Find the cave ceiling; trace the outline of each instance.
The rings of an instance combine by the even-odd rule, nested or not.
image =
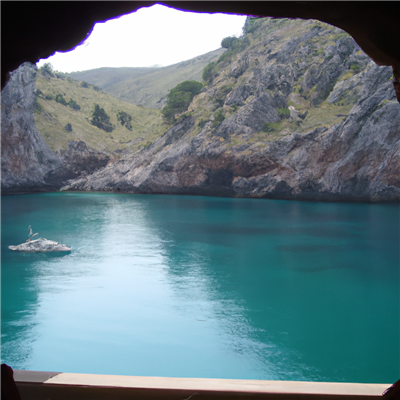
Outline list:
[[[47,58],[56,51],[68,51],[80,44],[90,33],[96,22],[105,21],[135,11],[140,8],[160,4],[184,11],[215,13],[219,12],[255,16],[264,16],[282,18],[316,19],[336,26],[348,32],[366,53],[379,65],[392,65],[396,79],[400,79],[400,25],[395,8],[396,2],[356,2],[290,1],[167,1],[162,2],[144,1],[25,1],[1,1],[1,59],[2,89],[6,83],[8,72],[16,69],[24,62],[36,63],[40,58]],[[397,96],[400,102],[399,83],[394,83]]]

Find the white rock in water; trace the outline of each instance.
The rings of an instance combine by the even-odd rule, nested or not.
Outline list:
[[[16,246],[9,246],[9,249],[14,251],[29,252],[54,252],[71,251],[71,249],[65,245],[55,241],[44,239],[46,238],[40,238],[35,240],[29,241]]]

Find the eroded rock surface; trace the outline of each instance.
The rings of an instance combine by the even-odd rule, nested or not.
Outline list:
[[[37,72],[36,67],[29,63],[25,63],[11,74],[10,79],[2,92],[1,99],[1,183],[2,193],[45,191],[57,188],[65,175],[65,166],[61,159],[50,150],[38,131],[35,125],[33,112],[35,103],[35,79]]]
[[[185,117],[145,150],[133,155],[125,155],[120,161],[89,176],[69,182],[62,190],[106,191],[135,193],[160,193],[337,201],[400,202],[400,105],[397,101],[391,80],[392,71],[390,67],[379,67],[366,57],[354,41],[336,29],[303,20],[304,30],[297,35],[292,33],[296,26],[292,21],[282,23],[275,21],[276,26],[284,26],[263,35],[259,42],[240,53],[230,62],[221,63],[218,74],[207,88],[195,98],[190,108],[192,115]],[[226,119],[216,124],[217,113],[222,113]],[[282,109],[287,109],[291,117],[286,120],[282,114]],[[291,36],[285,36],[285,23]]]

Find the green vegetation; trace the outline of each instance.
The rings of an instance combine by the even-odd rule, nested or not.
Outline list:
[[[85,81],[90,84],[100,87],[104,91],[117,98],[131,104],[140,105],[155,109],[161,109],[165,104],[163,100],[166,99],[169,91],[181,82],[190,80],[201,81],[203,71],[209,62],[216,61],[221,54],[227,50],[219,49],[203,55],[170,66],[159,68],[155,67],[147,68],[103,68],[86,71],[72,73],[67,75],[79,81]]]
[[[223,121],[225,118],[224,113],[222,109],[218,109],[214,114],[214,119],[212,123],[212,127],[215,128],[219,126]]]
[[[124,150],[134,152],[145,142],[152,142],[165,132],[169,128],[163,121],[159,110],[136,106],[117,99],[101,91],[97,91],[90,85],[86,88],[81,87],[80,82],[69,78],[61,78],[45,76],[38,72],[36,80],[36,98],[37,104],[35,114],[35,123],[40,133],[52,151],[68,150],[68,140],[83,140],[90,148],[112,154],[116,151]],[[110,124],[113,128],[111,138],[111,134],[91,124],[90,119],[94,104],[98,104],[100,108],[103,108],[110,119]],[[117,120],[117,111],[124,112],[132,117],[132,130],[128,129]],[[63,94],[63,99],[70,100],[67,107],[53,100],[57,94]],[[67,131],[63,128],[70,122],[73,131]],[[72,108],[73,103],[79,104],[80,110]]]
[[[93,107],[91,115],[91,121],[90,119],[91,124],[97,127],[106,131],[106,132],[110,132],[114,129],[110,122],[110,117],[106,114],[105,110],[98,105],[99,104],[94,104]]]
[[[53,71],[53,67],[51,63],[45,63],[39,70],[43,76],[47,76],[52,77],[54,76]]]
[[[197,126],[201,128],[203,128],[208,121],[208,120],[204,118],[200,118],[197,123]]]
[[[278,132],[281,128],[281,123],[279,122],[273,122],[271,123],[265,123],[263,126],[262,131],[265,132]]]
[[[64,130],[68,132],[72,132],[72,127],[70,123],[67,123],[64,128]]]
[[[63,96],[64,95],[58,94],[57,94],[55,98],[55,101],[65,106],[67,106],[67,103]]]
[[[175,115],[182,113],[187,110],[192,100],[195,95],[199,94],[203,86],[202,82],[192,81],[186,81],[181,83],[174,88],[168,93],[166,106],[162,109],[162,114],[166,122],[171,123],[176,122]]]
[[[350,67],[351,70],[353,71],[357,71],[361,69],[361,66],[359,64],[355,63],[353,63]]]
[[[202,80],[207,84],[211,83],[216,76],[217,76],[217,72],[216,67],[217,63],[215,62],[210,62],[204,69],[202,75]]]
[[[290,117],[290,110],[287,108],[279,108],[277,109],[279,118],[286,119]]]
[[[117,114],[117,118],[118,122],[120,122],[123,127],[124,125],[127,129],[132,131],[132,126],[131,122],[132,120],[132,116],[123,111],[118,111]]]
[[[241,38],[231,37],[227,37],[222,40],[221,45],[222,47],[226,47],[228,50],[220,56],[217,62],[218,63],[231,59],[233,55],[235,55],[243,51],[246,47],[250,45],[250,41],[247,37]]]
[[[78,111],[82,108],[76,103],[76,101],[72,99],[71,98],[67,104],[68,106],[77,111]]]

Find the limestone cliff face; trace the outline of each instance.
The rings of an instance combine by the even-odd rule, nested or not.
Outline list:
[[[160,193],[336,201],[400,202],[400,108],[390,79],[393,71],[388,67],[378,67],[364,55],[354,41],[338,29],[310,21],[261,21],[247,36],[250,44],[245,49],[218,63],[211,82],[193,101],[188,113],[180,116],[180,121],[143,151],[123,156],[120,161],[83,178],[69,182],[63,190],[111,191],[133,193]]]
[[[1,181],[2,193],[17,192],[42,191],[49,190],[58,186],[57,182],[63,175],[64,166],[62,162],[48,147],[37,130],[34,121],[35,86],[36,68],[31,64],[25,63],[12,73],[9,81],[2,92],[1,99]]]
[[[13,193],[23,193],[49,191],[59,189],[67,179],[79,176],[85,170],[89,173],[107,164],[108,156],[89,151],[86,147],[82,150],[72,142],[71,147],[65,154],[56,154],[51,151],[36,128],[34,119],[35,95],[35,80],[38,69],[33,64],[24,63],[15,71],[11,75],[10,79],[1,94],[1,184],[2,194]],[[75,167],[77,157],[79,161],[79,169]],[[89,163],[84,162],[89,159]]]

